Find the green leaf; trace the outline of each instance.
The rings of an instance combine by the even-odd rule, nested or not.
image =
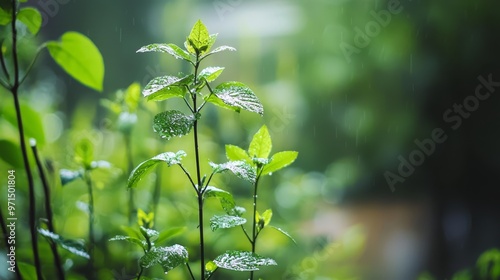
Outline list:
[[[228,46],[220,46],[216,48],[212,51],[205,55],[205,57],[206,57],[213,54],[224,51],[236,51],[236,49],[232,47]]]
[[[215,95],[213,94],[209,94],[211,95],[206,95],[204,98],[206,102],[209,102],[222,108],[234,111],[238,113],[242,110],[239,107],[233,106],[227,104],[222,100]]]
[[[154,122],[153,127],[154,131],[160,135],[160,137],[168,140],[172,137],[177,136],[182,136],[188,134],[193,126],[195,120],[192,116],[188,116],[181,112],[176,110],[171,110],[155,115],[153,122]]]
[[[212,186],[207,186],[204,193],[204,199],[212,197],[218,198],[220,202],[222,207],[225,211],[226,213],[230,214],[234,212],[235,204],[234,199],[232,194],[224,190],[222,190]]]
[[[203,69],[198,76],[198,78],[200,81],[205,80],[208,82],[212,82],[213,81],[222,73],[225,68],[223,67],[208,67],[204,69]]]
[[[457,272],[453,275],[451,280],[471,280],[473,279],[473,275],[470,270],[466,269],[462,270]],[[494,279],[496,278],[492,278],[490,279]]]
[[[126,105],[129,112],[132,113],[136,111],[139,105],[140,100],[141,88],[140,84],[135,82],[136,83],[133,83],[126,89],[124,99]]]
[[[189,52],[195,54],[199,54],[208,50],[208,47],[212,40],[205,25],[199,19],[193,27],[188,37],[186,46]]]
[[[26,137],[32,138],[36,139],[38,145],[43,145],[45,142],[45,137],[43,125],[42,120],[39,113],[26,104],[21,104],[21,113],[23,121],[24,126],[24,130]],[[6,102],[4,102],[5,106],[3,106],[3,117],[10,123],[17,128],[17,119],[16,112],[14,106],[6,105]]]
[[[146,241],[138,239],[138,238],[131,237],[129,236],[118,235],[114,237],[108,240],[111,241],[126,241],[131,243],[136,244],[140,246],[144,249],[148,248],[146,247],[148,246]]]
[[[160,234],[159,232],[153,229],[147,228],[143,226],[140,226],[140,231],[143,236],[147,239],[151,241],[156,241]]]
[[[248,153],[250,157],[255,158],[262,158],[267,159],[270,153],[272,148],[272,144],[271,137],[266,126],[264,124],[254,136],[249,146],[249,148]]]
[[[11,13],[10,13],[6,10],[0,7],[0,25],[7,25],[12,22],[12,17]]]
[[[144,268],[148,268],[158,264],[162,266],[164,272],[167,272],[182,264],[186,263],[188,259],[188,253],[186,249],[182,246],[177,244],[172,246],[166,247],[154,247],[143,256],[140,260],[140,266]]]
[[[59,172],[61,182],[62,186],[64,186],[73,181],[80,178],[83,178],[83,175],[81,171],[64,169],[61,169]]]
[[[131,173],[128,180],[128,188],[136,187],[137,183],[157,164],[161,162],[166,162],[169,166],[177,164],[180,164],[182,157],[186,156],[185,152],[181,150],[176,153],[170,152],[163,153],[158,155],[139,164]]]
[[[26,8],[21,8],[18,13],[18,18],[21,22],[25,24],[28,29],[32,34],[36,35],[40,29],[42,22],[42,17],[40,13],[37,9],[29,7],[24,7]]]
[[[155,244],[160,244],[165,241],[174,237],[184,232],[187,229],[184,227],[174,227],[176,228],[171,228],[167,230],[162,231],[155,242],[157,243]]]
[[[238,177],[244,180],[254,183],[256,179],[256,173],[254,169],[250,165],[243,161],[231,161],[226,163],[220,164],[216,164],[212,162],[208,162],[213,169],[215,173],[221,173],[228,170]]]
[[[287,237],[295,244],[297,244],[296,240],[287,232],[284,230],[278,227],[272,226],[274,225],[269,225],[269,227],[274,229],[278,231]]]
[[[36,280],[38,279],[35,266],[34,265],[18,261],[17,263],[20,274],[21,272],[22,279],[27,280]]]
[[[91,40],[82,34],[75,32],[65,32],[62,36],[60,41],[52,41],[45,43],[50,54],[57,64],[63,68],[65,72],[84,85],[101,92],[103,88],[104,72],[104,63],[101,53]]]
[[[267,211],[266,209],[262,215],[261,216],[262,221],[263,219],[264,226],[267,226],[270,222],[272,218],[272,216],[273,214],[271,209],[267,209]]]
[[[148,101],[160,101],[175,97],[183,97],[186,92],[186,85],[192,80],[193,76],[192,74],[181,78],[173,76],[167,76],[159,77],[155,78],[148,83],[142,92],[145,98],[146,96]]]
[[[262,175],[270,174],[283,168],[289,165],[294,162],[298,155],[298,152],[294,151],[282,151],[284,152],[279,152],[273,155],[270,162],[264,166],[262,173]]]
[[[91,169],[92,164],[94,156],[94,147],[92,143],[89,139],[83,138],[85,139],[80,140],[75,147],[75,152],[74,159],[76,163],[80,164],[86,169]]]
[[[174,44],[149,44],[151,45],[144,46],[140,48],[137,52],[137,53],[150,52],[160,52],[167,53],[171,55],[177,59],[182,59],[191,62],[191,58],[190,54],[176,45]]]
[[[214,90],[214,94],[225,104],[231,107],[235,107],[263,115],[264,112],[263,107],[259,100],[252,90],[242,83],[238,82],[226,82],[217,86]]]
[[[15,168],[21,168],[23,167],[23,163],[21,151],[19,146],[16,144],[10,141],[5,139],[1,139],[0,142],[0,159],[1,159],[8,164]]]
[[[71,240],[64,239],[64,238],[54,233],[42,228],[38,228],[38,232],[43,236],[48,239],[52,241],[63,248],[64,249],[74,254],[87,259],[91,259],[90,258],[89,254],[85,251],[84,246],[79,242]]]
[[[212,273],[213,272],[218,268],[216,264],[212,261],[208,261],[205,266],[205,268],[208,273]]]
[[[230,270],[239,271],[252,271],[259,270],[258,266],[263,266],[278,265],[273,259],[267,258],[262,257],[256,254],[250,252],[236,251],[227,251],[227,252],[219,256],[213,261],[218,267]]]
[[[228,160],[235,161],[239,161],[241,160],[246,162],[250,164],[252,161],[247,152],[243,149],[237,146],[233,145],[226,145],[225,150],[226,148],[226,156]]]
[[[478,268],[480,276],[485,279],[498,279],[500,276],[500,250],[495,248],[488,250],[481,254],[477,261],[476,266]]]
[[[226,229],[227,228],[231,228],[242,225],[246,223],[246,219],[241,217],[235,216],[225,215],[221,216],[217,215],[214,215],[210,220],[210,226],[212,231],[215,231],[220,228]]]

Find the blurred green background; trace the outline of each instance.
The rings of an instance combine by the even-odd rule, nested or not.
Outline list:
[[[212,33],[219,33],[216,45],[231,45],[239,51],[211,56],[204,64],[227,67],[220,79],[242,81],[252,88],[264,105],[265,117],[243,112],[239,114],[209,106],[205,112],[201,130],[201,156],[217,162],[223,160],[225,143],[247,147],[251,137],[263,123],[267,125],[273,139],[274,151],[299,150],[299,158],[292,166],[265,179],[260,190],[261,209],[274,208],[274,221],[297,239],[297,245],[275,232],[266,232],[258,245],[258,253],[276,258],[279,266],[261,269],[257,275],[266,279],[416,279],[426,270],[437,279],[451,279],[455,272],[473,267],[481,253],[500,244],[500,209],[497,174],[500,169],[498,137],[499,111],[498,85],[483,86],[481,92],[491,92],[489,98],[473,103],[480,77],[500,82],[498,2],[492,1],[438,1],[422,0],[380,1],[312,0],[308,1],[242,0],[125,1],[30,0],[27,4],[38,8],[44,16],[44,24],[38,38],[24,41],[27,62],[33,50],[31,43],[57,39],[64,31],[77,30],[92,39],[103,55],[106,68],[104,92],[97,93],[68,78],[44,52],[21,92],[30,136],[37,138],[51,178],[56,225],[63,236],[83,240],[87,235],[87,216],[81,205],[88,200],[83,182],[74,182],[62,188],[57,175],[60,168],[74,168],[74,144],[81,139],[89,139],[95,146],[95,158],[113,163],[113,169],[95,173],[97,250],[96,257],[99,279],[128,279],[137,272],[137,260],[141,252],[132,245],[106,241],[123,232],[121,226],[128,225],[126,179],[128,175],[124,137],[117,129],[117,117],[100,104],[102,99],[114,100],[117,91],[137,82],[142,86],[157,76],[190,71],[187,65],[166,55],[134,53],[143,45],[162,42],[182,44],[195,21],[200,18]],[[155,227],[160,230],[185,225],[186,231],[168,242],[186,244],[195,259],[197,239],[196,205],[191,189],[178,169],[165,167],[142,182],[134,195],[138,207],[150,212],[155,181],[160,180],[162,187]],[[163,151],[185,150],[187,166],[193,168],[191,136],[167,141],[159,139],[151,128],[153,112],[183,104],[170,101],[157,103],[142,101],[137,124],[132,131],[132,158],[135,165]],[[239,230],[208,232],[209,256],[214,257],[230,248],[248,248],[245,237]],[[424,155],[409,176],[402,176],[398,168],[421,148],[415,143],[430,139],[435,128],[441,128],[447,137],[445,143],[435,143],[434,151]],[[13,111],[11,95],[1,90],[0,138],[19,145],[15,128],[8,120]],[[251,189],[247,183],[223,174],[215,179],[218,186],[230,189],[248,210],[251,206]],[[18,232],[21,260],[30,263],[27,211],[18,210],[23,225]],[[68,254],[64,258],[72,279],[86,279],[85,260]],[[0,161],[2,193],[6,193],[6,170],[16,168],[19,186],[23,185],[22,166]],[[186,269],[177,268],[165,276],[158,266],[146,274],[161,279],[187,279]],[[243,279],[248,275],[223,272],[212,279]],[[26,209],[26,188],[18,187],[20,209]],[[391,189],[386,171],[401,177]],[[207,204],[209,216],[220,210],[217,205]],[[14,150],[1,150],[3,157],[15,156]],[[51,257],[43,258],[44,267],[51,269]],[[41,250],[50,257],[48,246],[42,241]],[[5,205],[6,195],[1,195],[1,206]],[[464,114],[456,110],[462,103]],[[2,269],[0,278],[8,277]]]

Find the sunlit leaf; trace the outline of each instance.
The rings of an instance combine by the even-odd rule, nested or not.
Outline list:
[[[104,72],[104,64],[102,56],[99,50],[89,38],[77,32],[67,32],[62,35],[60,41],[51,41],[46,43],[47,48],[51,56],[59,66],[61,66],[68,74],[81,83],[100,92],[103,88]]]
[[[273,213],[271,209],[268,209],[266,210],[262,213],[261,218],[263,220],[264,226],[267,226],[270,222],[272,218]]]
[[[207,51],[211,39],[207,29],[205,25],[199,19],[193,27],[187,39],[187,44],[186,44],[188,51],[194,54],[203,52]]]
[[[189,83],[193,77],[193,74],[183,77],[167,76],[159,77],[155,78],[148,83],[142,92],[148,101],[160,101],[175,97],[183,97],[186,92],[186,88],[185,85]]]
[[[234,199],[232,194],[224,190],[222,190],[212,186],[207,186],[207,187],[204,193],[204,199],[212,197],[218,198],[220,202],[223,209],[229,214],[233,213],[235,206],[235,204]]]
[[[296,240],[287,232],[284,230],[278,227],[272,226],[274,225],[269,225],[269,227],[274,229],[278,231],[290,239],[293,243],[297,244]]]
[[[209,94],[211,95],[207,95],[204,97],[205,101],[209,102],[222,108],[234,111],[238,113],[241,111],[241,108],[234,106],[229,105],[227,104],[221,99],[215,95],[213,94]]]
[[[220,228],[226,229],[227,228],[231,228],[242,225],[246,223],[246,219],[242,218],[242,217],[226,215],[221,216],[217,215],[214,215],[210,220],[210,226],[212,231],[215,231]]]
[[[48,239],[53,241],[55,243],[71,253],[88,259],[90,258],[89,254],[85,251],[84,246],[79,242],[71,240],[64,239],[64,238],[54,233],[42,228],[39,228],[38,231],[41,235]]]
[[[252,90],[242,83],[238,82],[226,82],[217,86],[214,90],[214,94],[225,104],[231,107],[235,107],[263,115],[264,112],[263,107],[259,100]],[[215,103],[209,99],[210,102]],[[218,106],[220,104],[214,103]]]
[[[276,261],[272,259],[262,257],[256,254],[250,252],[236,251],[227,251],[227,252],[219,256],[213,261],[218,267],[230,270],[239,271],[252,271],[259,270],[259,266],[266,266],[277,265]]]
[[[204,69],[199,73],[198,78],[200,80],[206,80],[207,82],[211,82],[213,81],[223,72],[224,68],[225,67],[208,67]]]
[[[269,163],[264,166],[262,173],[262,175],[271,174],[271,173],[279,170],[289,165],[294,162],[298,155],[298,152],[294,151],[282,151],[284,152],[279,152],[273,155]]]
[[[247,152],[243,149],[237,146],[233,145],[226,145],[225,147],[227,159],[233,161],[244,161],[250,164],[252,161]]]
[[[167,140],[175,136],[182,136],[188,134],[193,126],[195,120],[192,116],[188,116],[181,112],[176,110],[171,110],[155,115],[153,122],[154,122],[153,127],[154,131],[160,135],[160,137],[167,139]]]
[[[206,55],[205,56],[211,55],[219,52],[226,51],[236,51],[236,49],[232,47],[228,46],[220,46],[214,49],[214,50],[210,52]]]
[[[160,233],[156,230],[149,228],[143,227],[145,226],[140,226],[140,231],[142,235],[146,238],[151,241],[155,241],[159,237]]]
[[[156,241],[156,244],[160,244],[165,241],[174,237],[184,232],[187,229],[184,227],[174,227],[176,228],[172,228],[162,231],[158,237]]]
[[[42,17],[40,13],[37,9],[29,7],[25,7],[20,9],[17,16],[20,21],[24,24],[25,24],[29,31],[33,34],[37,34],[40,29],[42,22]]]
[[[249,146],[248,153],[250,157],[255,158],[264,158],[264,159],[268,157],[270,153],[272,148],[272,144],[271,137],[266,126],[264,124],[259,130],[253,137],[251,142]]]
[[[127,107],[128,111],[132,113],[136,111],[140,101],[141,87],[139,83],[133,83],[126,89],[125,93],[124,100]]]
[[[167,272],[182,264],[186,263],[188,259],[188,253],[186,249],[182,246],[177,244],[172,246],[166,247],[154,247],[149,251],[140,259],[140,264],[142,268],[148,268],[158,264],[162,266],[164,272]]]
[[[213,169],[215,173],[220,173],[228,170],[232,172],[233,174],[242,179],[253,183],[256,179],[256,173],[254,169],[250,165],[243,161],[231,161],[226,163],[220,164],[216,164],[212,162],[209,163],[210,165]]]
[[[158,155],[139,164],[131,173],[128,180],[128,188],[136,187],[137,183],[156,165],[161,162],[166,162],[169,166],[174,165],[180,163],[182,158],[186,156],[185,152],[181,150],[176,153],[170,152],[163,153]]]
[[[206,263],[205,268],[208,273],[210,273],[216,270],[217,269],[217,265],[212,261],[210,261]]]
[[[149,44],[151,45],[144,46],[140,48],[137,52],[137,53],[148,52],[160,52],[167,53],[171,55],[177,59],[182,59],[187,61],[191,61],[191,57],[189,53],[174,44]]]
[[[147,242],[143,240],[140,240],[140,239],[128,236],[127,236],[118,235],[114,237],[108,240],[111,241],[126,241],[131,243],[136,244],[140,246],[145,249],[146,247],[147,249]]]

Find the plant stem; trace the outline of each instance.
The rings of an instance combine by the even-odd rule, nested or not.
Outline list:
[[[139,280],[140,280],[140,276],[141,277],[144,270],[142,266],[141,267],[139,273],[136,279]]]
[[[193,125],[194,137],[195,153],[196,163],[197,185],[198,211],[199,224],[200,246],[200,262],[201,260],[200,269],[200,279],[205,279],[205,252],[204,243],[203,208],[203,187],[201,181],[201,175],[199,155],[198,130],[198,120],[197,113],[198,115],[197,102],[197,92],[191,95],[193,103],[193,116],[195,120]],[[197,78],[199,63],[199,55],[197,55],[196,62],[194,68],[194,84],[198,83],[197,82]]]
[[[195,278],[191,269],[188,262],[187,264],[186,262],[186,265],[190,274],[191,278],[191,279],[195,280]]]
[[[34,262],[38,279],[43,279],[39,255],[36,225],[36,201],[33,177],[28,158],[24,132],[19,100],[18,91],[20,83],[19,82],[19,65],[17,49],[17,31],[16,27],[17,15],[17,9],[16,0],[12,0],[12,20],[11,24],[12,34],[12,51],[14,70],[14,80],[11,88],[11,92],[13,96],[17,119],[20,142],[24,165],[27,174],[29,197],[29,223],[31,238],[32,248],[34,256]]]
[[[89,199],[89,203],[88,207],[89,213],[89,249],[89,255],[90,257],[88,265],[89,267],[89,274],[90,272],[92,277],[93,275],[93,271],[94,267],[93,262],[93,253],[95,240],[94,233],[94,203],[93,194],[92,181],[89,172],[89,170],[86,170],[84,174],[85,181],[88,189]]]
[[[133,164],[131,142],[131,137],[130,133],[123,133],[125,144],[127,163],[128,175],[132,172],[134,166]],[[128,219],[129,225],[132,225],[133,220],[134,216],[135,207],[134,198],[134,189],[132,188],[128,190],[129,194],[128,203]]]
[[[37,146],[35,141],[31,142],[31,146],[35,159],[39,174],[41,179],[44,192],[45,202],[45,207],[47,219],[47,224],[49,231],[55,234],[56,233],[53,221],[53,212],[51,207],[50,190],[48,182],[44,172],[43,167],[38,154]],[[55,265],[58,278],[64,280],[65,278],[64,272],[62,268],[61,261],[57,248],[57,245],[52,241],[48,241],[53,254],[54,260],[54,265]]]
[[[255,253],[256,249],[256,245],[257,237],[258,237],[256,215],[257,211],[258,185],[260,177],[262,171],[260,169],[260,171],[257,177],[254,185],[253,204],[253,213],[252,234],[252,238],[251,242],[252,248],[252,253]],[[250,271],[250,280],[254,280],[254,271]]]

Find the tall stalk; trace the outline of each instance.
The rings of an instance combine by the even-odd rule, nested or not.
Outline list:
[[[191,93],[192,100],[193,104],[192,111],[194,119],[194,123],[193,127],[195,155],[196,164],[197,184],[198,211],[199,226],[200,246],[200,260],[201,262],[200,267],[201,279],[205,279],[205,267],[204,232],[203,219],[204,215],[203,210],[203,188],[201,180],[201,172],[199,156],[198,129],[198,116],[199,110],[197,107],[197,93]],[[196,62],[194,66],[194,84],[198,83],[197,82],[197,78],[198,70],[200,62],[198,53],[196,57]]]
[[[93,193],[92,182],[89,171],[87,169],[84,174],[84,178],[87,186],[89,197],[89,203],[88,207],[89,213],[89,222],[88,226],[89,232],[89,246],[88,248],[89,252],[89,256],[90,256],[88,265],[90,270],[91,276],[93,276],[93,272],[94,266],[93,262],[94,260],[94,253],[93,255],[95,241],[94,230],[94,200]]]
[[[255,253],[256,249],[256,245],[258,234],[259,236],[259,231],[257,231],[257,223],[256,216],[257,210],[258,190],[258,186],[260,178],[262,172],[262,168],[259,168],[257,177],[256,178],[254,185],[253,202],[253,214],[252,233],[252,237],[250,241],[252,246],[252,253]],[[250,271],[250,280],[254,280],[254,271]]]
[[[45,204],[45,210],[47,218],[47,226],[50,232],[56,233],[55,227],[53,221],[53,213],[51,205],[51,198],[49,185],[39,156],[35,140],[31,144],[32,150],[41,180],[44,192]],[[65,278],[64,272],[61,263],[61,259],[57,249],[57,245],[54,241],[50,240],[49,244],[53,254],[55,268],[59,279],[64,280]]]
[[[130,174],[134,168],[132,156],[131,136],[130,132],[125,132],[123,134],[125,142],[125,146],[127,162],[127,170],[128,174]],[[129,189],[128,208],[128,219],[129,225],[131,225],[133,221],[135,208],[134,197],[134,189]]]
[[[12,20],[11,24],[12,38],[12,57],[14,70],[13,81],[9,89],[13,96],[20,141],[21,148],[24,166],[26,173],[28,182],[29,204],[29,224],[32,249],[34,257],[34,263],[38,279],[43,279],[39,255],[36,222],[36,201],[33,176],[29,162],[28,157],[23,124],[20,106],[19,97],[20,76],[19,63],[17,49],[17,31],[16,27],[17,15],[17,0],[11,0],[12,8]],[[3,67],[6,76],[9,77],[6,67]]]

